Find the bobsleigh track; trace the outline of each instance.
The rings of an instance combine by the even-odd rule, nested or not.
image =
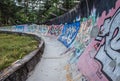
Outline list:
[[[31,33],[39,36],[43,38],[45,42],[45,46],[44,53],[42,56],[40,61],[36,66],[33,71],[29,73],[28,78],[26,81],[120,81],[120,28],[120,0],[107,0],[103,1],[99,0],[86,0],[88,1],[87,6],[84,7],[82,4],[86,4],[85,0],[82,1],[77,7],[71,11],[62,16],[47,22],[43,25],[38,25],[34,24],[30,25],[27,24],[14,26],[4,27],[0,27],[0,31],[11,31],[20,32]],[[74,14],[75,19],[74,17],[74,22],[67,22],[67,20],[65,19],[73,18],[68,15],[73,14]],[[59,24],[63,22],[63,21],[68,23],[64,24]],[[53,25],[48,25],[51,23]]]

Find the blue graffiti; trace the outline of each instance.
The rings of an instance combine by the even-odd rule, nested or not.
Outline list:
[[[58,40],[64,44],[67,48],[71,45],[75,38],[77,34],[80,27],[80,22],[76,22],[69,24],[65,24],[63,28],[62,33],[59,37]]]
[[[16,31],[20,32],[24,31],[24,25],[17,25],[16,27]]]

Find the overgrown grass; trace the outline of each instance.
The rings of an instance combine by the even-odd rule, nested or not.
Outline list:
[[[13,34],[0,34],[0,71],[7,67],[12,63],[17,60],[20,59],[30,52],[36,49],[38,45],[39,42],[32,37],[26,36],[21,36]]]

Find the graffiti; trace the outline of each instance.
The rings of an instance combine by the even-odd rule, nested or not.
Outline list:
[[[8,31],[12,31],[13,28],[13,26],[0,27],[0,30],[2,30],[2,31],[6,31],[7,29]],[[16,27],[15,25],[14,27]],[[15,29],[15,28],[14,29]]]
[[[118,9],[116,13],[115,12],[114,16],[105,20],[103,26],[100,27],[100,32],[98,36],[100,38],[96,38],[96,40],[101,41],[104,39],[105,40],[103,44],[100,48],[96,56],[96,58],[102,65],[103,66],[102,69],[106,75],[110,78],[111,78],[112,81],[117,81],[117,79],[120,75],[120,44],[119,46],[120,42],[120,30],[119,32],[120,28],[120,9]]]
[[[82,22],[81,23],[80,29],[78,33],[74,42],[74,45],[73,46],[75,49],[74,53],[70,60],[70,63],[77,63],[78,60],[80,56],[83,52],[85,49],[86,47],[86,45],[87,47],[90,42],[90,32],[92,28],[92,25],[93,21],[90,17],[90,19],[86,19]]]
[[[82,24],[81,22],[81,28],[79,32],[78,39],[80,39],[81,42],[85,44],[83,45],[86,46],[89,44],[90,36],[90,32],[92,28],[92,19],[88,19],[88,20],[83,22]]]
[[[105,11],[103,12],[101,17],[98,18],[96,23],[97,25],[98,26],[94,25],[99,28],[99,34],[98,32],[97,38],[96,35],[92,35],[93,37],[90,44],[87,47],[81,56],[80,56],[78,64],[79,70],[86,76],[87,76],[90,81],[119,81],[120,79],[120,40],[119,42],[120,36],[120,7],[120,0],[119,0],[116,2],[116,6],[111,9],[109,9],[109,13],[107,14],[106,14],[107,12]],[[98,30],[97,28],[96,28],[97,32]],[[94,37],[96,37],[95,40]]]
[[[37,26],[36,24],[31,24],[33,25],[28,25],[28,32],[36,32]]]
[[[48,35],[51,36],[56,36],[56,37],[60,35],[61,33],[61,31],[63,27],[63,25],[51,25],[50,27],[49,25]]]
[[[15,28],[13,25],[12,29],[13,31],[24,32],[28,32],[28,25],[26,24],[22,24],[24,25],[17,25]]]
[[[42,35],[46,35],[48,31],[48,26],[46,25],[40,25],[38,31],[39,29],[39,31]]]
[[[17,25],[16,27],[16,31],[20,32],[24,31],[24,25]]]
[[[69,24],[65,24],[63,30],[62,29],[62,33],[59,37],[58,40],[62,42],[66,47],[69,47],[71,45],[75,38],[78,32],[80,26],[80,22],[74,22],[76,23]]]

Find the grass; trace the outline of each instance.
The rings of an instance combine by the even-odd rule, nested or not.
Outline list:
[[[0,34],[0,71],[7,67],[17,60],[20,59],[30,52],[36,49],[38,45],[39,42],[32,37],[26,36],[21,36],[13,34]]]

